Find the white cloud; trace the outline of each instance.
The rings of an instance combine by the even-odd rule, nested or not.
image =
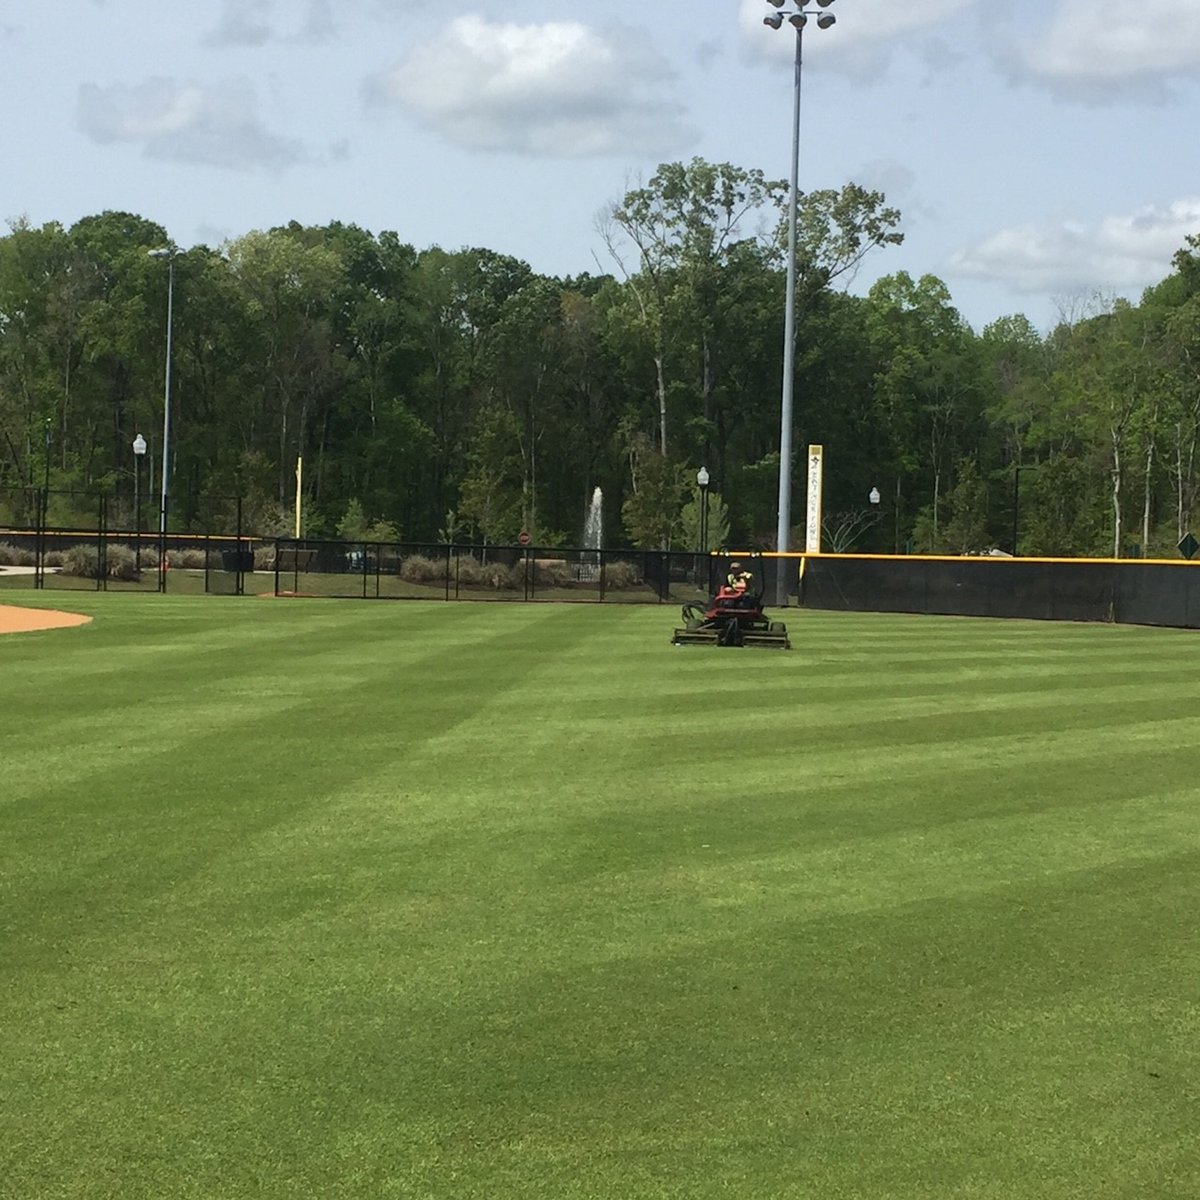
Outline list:
[[[1091,0],[1063,0],[1048,29],[1040,32],[1022,51],[1023,66],[1029,74],[1062,90],[1098,94],[1104,89],[1127,83],[1154,84],[1188,75],[1200,76],[1200,4],[1195,0],[1141,0],[1123,9]]]
[[[155,77],[139,85],[102,88],[93,84],[81,85],[78,95],[78,118],[81,129],[98,143],[140,143],[145,157],[231,168],[280,168],[303,160],[306,156],[300,143],[271,134],[261,123],[253,90],[243,82],[212,85]]]
[[[373,96],[395,102],[444,138],[470,148],[564,157],[615,154],[656,154],[676,151],[694,137],[683,121],[681,109],[663,91],[674,75],[662,58],[645,44],[644,38],[618,26],[597,29],[573,20],[524,25],[492,22],[474,14],[455,18],[437,38],[414,49],[390,70],[370,81]]]
[[[839,20],[828,30],[815,30],[812,15],[805,30],[804,46],[806,60],[811,46],[820,38],[822,60],[859,77],[881,73],[896,48],[905,46],[919,50],[912,42],[913,35],[930,31],[975,6],[976,0],[855,0],[842,13],[836,4],[827,10]],[[739,23],[746,46],[755,55],[790,62],[794,60],[795,39],[786,23],[778,32],[764,25],[763,18],[771,12],[761,0],[741,0]]]
[[[1029,225],[1001,230],[980,243],[953,256],[952,269],[959,274],[1006,284],[1021,292],[1072,291],[1090,288],[1128,290],[1149,286],[1169,274],[1173,254],[1183,246],[1187,236],[1200,231],[1200,195],[1178,200],[1164,206],[1147,206],[1129,214],[1108,216],[1094,226],[1068,222],[1038,226]]]

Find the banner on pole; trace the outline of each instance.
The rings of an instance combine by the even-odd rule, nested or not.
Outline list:
[[[823,455],[823,445],[810,445],[808,449],[808,474],[806,540],[805,549],[807,553],[821,553]]]

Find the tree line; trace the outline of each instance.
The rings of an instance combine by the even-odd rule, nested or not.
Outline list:
[[[597,272],[556,279],[496,250],[423,248],[343,223],[253,231],[216,249],[199,245],[174,257],[170,523],[197,528],[241,496],[247,523],[263,535],[290,530],[297,459],[304,458],[303,517],[306,535],[510,543],[523,530],[539,545],[577,545],[594,487],[603,488],[607,544],[695,549],[699,540],[698,467],[709,469],[709,543],[767,547],[774,541],[786,258],[786,185],[753,170],[702,161],[666,164],[604,212]],[[825,445],[826,548],[968,553],[997,546],[1026,554],[1165,554],[1192,525],[1200,480],[1200,236],[1187,239],[1169,275],[1135,303],[1109,302],[1042,335],[1020,314],[973,331],[938,277],[887,273],[861,297],[843,289],[864,257],[901,242],[900,215],[881,194],[852,184],[799,197],[794,493],[802,497],[805,443]],[[141,495],[154,497],[162,431],[168,270],[150,251],[171,245],[167,229],[136,215],[106,211],[70,225],[14,222],[0,241],[0,525],[14,521],[20,495],[48,483],[66,521],[75,495],[103,493],[132,521],[136,433],[148,441]]]

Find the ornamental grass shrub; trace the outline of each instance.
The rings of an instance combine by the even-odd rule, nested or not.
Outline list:
[[[168,561],[171,569],[197,570],[204,570],[206,565],[206,552],[204,548],[186,547],[169,547],[168,552]],[[218,552],[214,562],[219,568],[220,562],[219,553]]]
[[[412,554],[403,559],[399,568],[399,576],[407,582],[426,584],[443,584],[446,577],[446,561],[440,558],[436,559],[421,554]]]
[[[60,568],[64,575],[94,579],[98,577],[98,553],[93,545],[78,544],[61,552]]]
[[[83,578],[95,579],[99,577],[99,555],[96,547],[89,544],[79,544],[60,552],[53,552],[61,556],[59,566],[62,574]],[[108,578],[130,581],[138,580],[139,574],[135,550],[120,543],[107,546],[105,558],[105,572]],[[146,555],[142,554],[142,570],[147,569]],[[51,555],[47,555],[48,566]]]
[[[577,571],[573,564],[561,559],[534,559],[533,564],[533,582],[535,587],[546,588],[569,588],[577,582]]]
[[[123,544],[114,544],[107,548],[105,560],[106,564],[106,573],[109,578],[128,581],[134,581],[138,579],[139,575],[135,553],[133,549]]]
[[[640,581],[637,570],[633,563],[621,560],[607,562],[604,567],[604,580],[606,590],[619,590],[634,586]]]
[[[33,551],[3,541],[0,545],[0,565],[9,566],[18,566],[27,567],[36,565],[36,555]]]
[[[460,587],[468,588],[472,587],[499,590],[509,590],[515,588],[523,588],[524,572],[523,561],[510,565],[500,561],[491,561],[483,562],[471,555],[460,555],[452,569],[457,569],[457,579]]]
[[[460,587],[466,587],[481,586],[484,582],[483,569],[479,560],[470,555],[458,555],[452,565],[452,571]]]

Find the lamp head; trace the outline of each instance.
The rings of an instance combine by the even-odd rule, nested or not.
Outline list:
[[[821,29],[827,29],[836,23],[836,17],[830,13],[822,13],[817,18],[817,26]]]
[[[763,24],[776,30],[780,29],[783,22],[783,18],[782,14],[776,13],[767,16],[763,18]]]
[[[147,443],[142,435],[138,432],[132,444],[134,454],[139,457],[145,454],[147,449]]]
[[[710,480],[710,476],[706,467],[702,466],[697,473],[697,483],[702,489],[708,487]]]

